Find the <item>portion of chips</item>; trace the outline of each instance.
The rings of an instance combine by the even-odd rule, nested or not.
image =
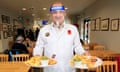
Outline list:
[[[25,61],[26,64],[34,66],[38,66],[41,65],[40,60],[40,56],[33,56],[35,57],[31,57],[30,60]]]
[[[49,63],[47,64],[52,65],[53,65],[57,63],[54,59],[49,59]]]
[[[49,63],[47,64],[52,65],[53,65],[57,63],[54,59],[51,59],[45,56],[34,56],[29,59],[31,60],[27,60],[25,63],[32,66],[40,66],[41,64],[41,59],[44,60],[42,59],[46,60],[44,59],[49,59]]]
[[[95,56],[87,56],[76,54],[70,61],[70,63],[73,67],[75,64],[73,63],[77,60],[78,61],[79,60],[83,63],[81,64],[86,64],[88,68],[93,68],[97,60],[97,57]]]

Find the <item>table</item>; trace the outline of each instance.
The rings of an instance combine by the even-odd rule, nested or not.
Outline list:
[[[100,55],[107,56],[105,55],[115,54],[116,52],[109,50],[90,50],[88,51],[91,55],[102,56]]]
[[[88,51],[92,56],[96,56],[103,59],[111,58],[116,57],[112,55],[118,54],[116,52],[109,50],[90,50]]]

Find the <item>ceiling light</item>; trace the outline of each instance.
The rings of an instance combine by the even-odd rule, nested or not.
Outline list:
[[[22,8],[23,11],[28,10],[26,8]]]
[[[68,8],[65,8],[66,11]]]
[[[47,10],[47,8],[43,8],[43,10]]]

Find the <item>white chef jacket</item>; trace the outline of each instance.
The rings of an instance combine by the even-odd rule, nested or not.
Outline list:
[[[44,55],[50,57],[53,55],[56,55],[55,59],[57,62],[58,63],[53,66],[44,68],[44,72],[73,72],[76,70],[70,66],[70,60],[73,56],[74,55],[73,52],[74,51],[77,53],[81,54],[85,52],[85,51],[82,47],[80,41],[79,34],[76,27],[70,24],[64,24],[64,28],[63,26],[62,30],[59,31],[58,29],[53,26],[53,22],[52,24],[47,25],[41,29],[39,34],[38,37],[36,44],[36,45],[33,51],[33,55],[42,55],[42,54],[44,50]]]

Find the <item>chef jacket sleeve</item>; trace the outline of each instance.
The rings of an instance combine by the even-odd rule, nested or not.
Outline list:
[[[74,43],[73,42],[74,47],[73,45],[75,53],[79,54],[83,54],[85,51],[80,42],[79,34],[77,28],[75,28],[75,32]]]
[[[33,50],[33,55],[35,56],[36,55],[40,55],[40,57],[43,53],[44,41],[43,42],[42,32],[40,30],[38,37],[35,48]]]

